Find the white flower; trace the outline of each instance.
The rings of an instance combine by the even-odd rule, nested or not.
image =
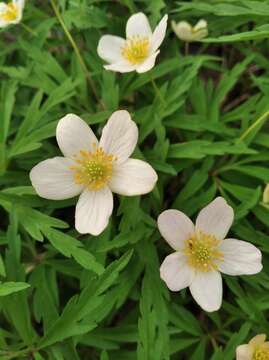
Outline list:
[[[127,111],[121,110],[113,113],[103,129],[101,138],[99,143],[91,129],[82,119],[73,114],[68,114],[59,121],[56,131],[56,136],[59,147],[65,157],[56,157],[41,162],[31,170],[30,177],[32,184],[39,196],[49,199],[56,200],[68,199],[81,194],[76,207],[75,226],[78,232],[83,234],[87,233],[98,235],[104,230],[108,223],[113,207],[113,199],[112,192],[123,195],[131,196],[145,194],[152,190],[157,180],[157,174],[149,164],[140,160],[129,158],[135,148],[138,138],[138,129]]]
[[[97,52],[101,58],[110,64],[104,66],[105,69],[123,73],[130,72],[135,70],[139,73],[143,73],[150,70],[154,66],[156,57],[159,53],[158,47],[159,48],[164,39],[167,26],[168,15],[165,15],[152,33],[147,17],[141,12],[131,16],[128,21],[126,27],[126,39],[117,36],[107,35],[102,36],[98,44]]]
[[[208,35],[207,21],[203,20],[199,20],[195,26],[193,27],[192,25],[185,21],[181,21],[177,23],[173,20],[171,23],[173,30],[179,39],[184,40],[182,41],[190,42],[199,41]]]
[[[269,359],[269,342],[266,342],[266,336],[265,334],[261,334],[256,336],[247,344],[241,345],[237,347],[236,352],[236,360],[264,360]]]
[[[0,2],[0,29],[2,26],[2,28],[7,26],[11,24],[16,24],[20,22],[22,18],[22,16],[24,5],[25,0],[12,0],[12,1],[8,3]]]
[[[194,225],[190,219],[183,213],[177,210],[168,210],[163,212],[158,219],[158,226],[162,235],[172,248],[176,251],[165,258],[160,268],[160,276],[164,280],[171,291],[178,291],[188,286],[193,297],[200,306],[205,310],[209,312],[219,310],[222,300],[222,280],[220,272],[230,275],[248,275],[255,274],[261,271],[262,267],[261,260],[261,252],[253,245],[244,241],[229,238],[225,239],[227,233],[232,224],[234,216],[233,210],[222,197],[218,197],[203,209],[200,212]]]
[[[267,184],[264,190],[263,195],[263,201],[265,204],[269,204],[269,184]]]

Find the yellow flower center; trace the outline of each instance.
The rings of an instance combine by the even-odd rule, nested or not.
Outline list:
[[[1,14],[2,19],[7,22],[10,22],[16,20],[18,16],[18,7],[14,3],[11,3],[7,4],[7,7],[5,12]]]
[[[149,53],[149,47],[150,43],[148,37],[142,37],[138,35],[136,35],[126,40],[125,44],[121,51],[122,52],[122,56],[132,64],[134,65],[142,63],[147,57]]]
[[[87,186],[86,187],[91,190],[98,190],[102,188],[107,184],[111,177],[113,168],[113,162],[117,159],[113,155],[105,153],[101,147],[98,148],[96,144],[93,144],[94,150],[93,152],[81,150],[78,156],[75,157],[75,160],[78,165],[70,167],[75,172],[74,176],[76,184]]]
[[[255,351],[253,355],[253,360],[269,360],[269,349],[266,349],[262,347],[258,347]]]
[[[206,272],[212,271],[217,269],[218,267],[217,263],[223,259],[223,255],[221,251],[219,251],[219,247],[220,241],[216,239],[213,235],[209,235],[204,233],[200,231],[192,235],[189,239],[185,241],[185,246],[183,252],[187,257],[189,266],[194,268],[199,271]]]

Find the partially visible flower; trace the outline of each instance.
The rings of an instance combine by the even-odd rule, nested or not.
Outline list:
[[[2,28],[7,26],[11,24],[16,24],[20,22],[22,18],[23,11],[24,5],[25,0],[12,0],[12,1],[8,3],[0,2],[0,29],[2,26]]]
[[[225,239],[227,233],[232,224],[234,216],[233,210],[222,197],[218,197],[202,210],[201,210],[197,217],[195,225],[192,222],[185,214],[177,210],[166,210],[158,217],[158,225],[160,232],[164,238],[175,251],[175,252],[167,256],[160,267],[160,275],[168,287],[172,291],[177,291],[189,287],[193,297],[200,306],[206,311],[211,312],[219,309],[222,302],[222,283],[221,272],[230,275],[248,275],[255,274],[261,271],[262,267],[261,258],[261,252],[253,245],[247,242],[231,238]]]
[[[173,30],[179,39],[180,39],[187,42],[192,42],[199,41],[204,38],[208,35],[208,31],[207,22],[203,19],[198,21],[196,25],[193,27],[192,25],[185,21],[181,21],[177,23],[173,20],[171,23]]]
[[[112,35],[103,35],[99,41],[97,51],[99,56],[110,64],[104,66],[105,69],[123,73],[127,72],[136,71],[139,73],[143,73],[150,70],[154,66],[156,58],[160,51],[158,50],[165,37],[168,16],[165,15],[155,29],[153,34],[148,19],[144,14],[140,12],[131,16],[127,22],[126,29],[126,39]]]
[[[31,183],[40,197],[53,200],[63,200],[80,195],[76,208],[75,225],[77,231],[83,234],[89,233],[95,235],[100,234],[106,227],[113,209],[113,199],[112,192],[123,195],[132,196],[146,194],[152,190],[157,180],[157,175],[153,168],[145,161],[129,158],[135,148],[138,138],[138,129],[127,111],[121,110],[113,113],[104,128],[99,143],[90,127],[80,118],[73,114],[68,114],[58,122],[56,136],[59,147],[65,157],[56,157],[40,162],[30,172]]]
[[[266,343],[266,335],[264,334],[259,334],[261,335],[257,335],[247,344],[241,345],[237,347],[236,352],[236,360],[268,360],[269,358],[269,344],[268,340]]]
[[[265,204],[269,204],[269,184],[267,184],[264,190],[263,195],[263,201]]]

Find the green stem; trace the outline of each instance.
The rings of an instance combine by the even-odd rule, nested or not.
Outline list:
[[[221,173],[222,173],[226,171],[233,170],[235,165],[237,164],[232,164],[230,165],[224,166],[218,169],[212,174],[214,177]]]
[[[269,110],[267,111],[261,116],[250,126],[248,128],[239,138],[238,141],[241,141],[249,135],[249,133],[250,133],[265,119],[269,114]]]
[[[188,56],[189,54],[189,42],[185,42],[185,56]]]
[[[3,358],[7,360],[16,359],[20,358],[22,355],[23,357],[30,353],[33,350],[30,348],[26,348],[28,349],[25,349],[13,352],[5,351],[0,351],[0,358],[2,358],[1,355],[5,356]]]
[[[77,57],[82,68],[85,73],[90,86],[93,93],[96,99],[101,105],[104,109],[105,108],[104,104],[99,100],[96,92],[94,84],[91,78],[91,76],[83,59],[80,52],[78,47],[70,32],[66,26],[64,21],[59,11],[57,6],[54,1],[55,0],[50,0],[53,9],[58,20],[62,27],[65,34],[74,50]]]
[[[35,36],[37,36],[37,33],[33,30],[27,25],[21,22],[20,25],[28,32],[32,35]]]
[[[209,335],[210,340],[213,346],[214,350],[217,350],[218,348],[217,342],[216,341],[214,337]]]

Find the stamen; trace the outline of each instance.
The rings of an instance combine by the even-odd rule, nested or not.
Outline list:
[[[267,348],[263,348],[263,346],[262,345],[258,347],[255,351],[253,355],[253,360],[269,360],[269,349]]]
[[[220,241],[216,239],[213,235],[209,235],[204,233],[200,231],[191,236],[188,240],[186,240],[184,249],[184,253],[187,257],[189,266],[194,268],[199,271],[206,272],[212,271],[217,269],[218,267],[217,263],[223,260],[223,255],[221,251],[219,251],[219,247]]]
[[[86,187],[91,190],[98,190],[102,188],[107,184],[111,177],[113,168],[113,162],[117,159],[113,155],[105,153],[101,147],[98,148],[96,144],[93,144],[94,151],[93,152],[82,150],[80,151],[79,155],[75,157],[75,160],[78,165],[76,166],[72,166],[71,169],[75,172],[74,177],[76,184],[87,186]]]
[[[126,40],[125,44],[121,51],[122,52],[122,56],[132,64],[135,65],[140,63],[144,61],[147,57],[149,53],[149,38],[147,37],[142,37],[138,35],[136,35]]]
[[[8,3],[7,6],[6,11],[4,13],[0,14],[0,17],[5,21],[10,22],[16,20],[18,16],[18,9],[17,5],[13,3]]]

